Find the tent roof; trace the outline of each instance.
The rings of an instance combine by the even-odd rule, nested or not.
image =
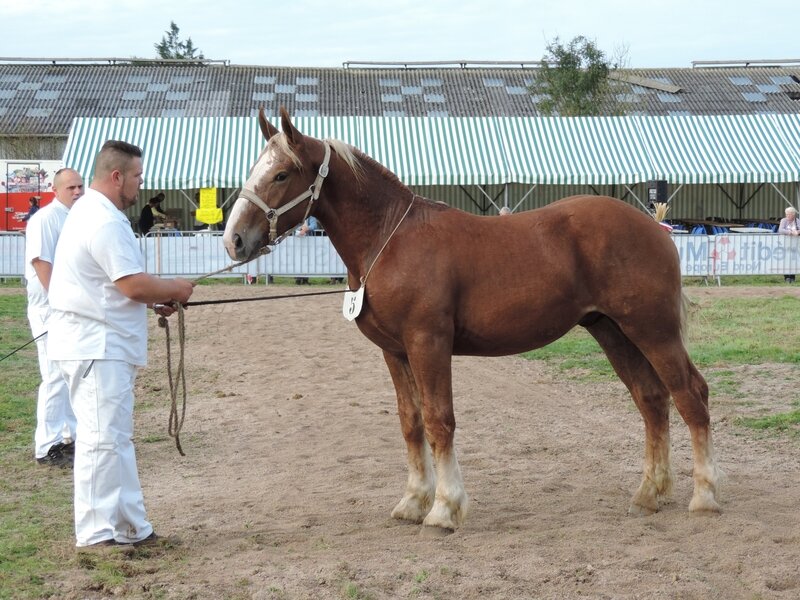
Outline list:
[[[296,117],[293,121],[300,131],[317,138],[337,138],[356,147],[387,167],[408,185],[463,185],[517,183],[540,184],[633,184],[653,179],[665,179],[672,183],[775,183],[800,181],[800,115],[725,115],[690,117],[470,117],[448,118],[401,117]],[[240,188],[264,144],[255,118],[236,117],[154,118],[75,118],[64,154],[64,164],[77,169],[87,180],[92,172],[95,156],[105,139],[120,139],[144,148],[144,189],[192,189],[202,187]]]
[[[777,183],[798,181],[800,170],[799,144],[790,142],[789,135],[800,137],[800,121],[785,119],[783,128],[773,115],[720,115],[714,116],[643,117],[638,119],[638,126],[648,155],[652,161],[654,179],[668,179],[671,183],[692,184],[725,183]]]

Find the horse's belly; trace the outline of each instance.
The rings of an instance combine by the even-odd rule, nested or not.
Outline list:
[[[453,354],[464,355],[491,356],[500,356],[520,353],[542,347],[558,339],[568,332],[575,324],[574,319],[563,323],[542,325],[541,327],[525,327],[518,324],[514,327],[499,326],[494,328],[489,328],[483,331],[462,329],[456,332],[453,347]]]

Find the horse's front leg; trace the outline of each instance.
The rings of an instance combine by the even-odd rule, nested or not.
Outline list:
[[[408,477],[405,494],[392,511],[391,516],[398,519],[421,523],[430,510],[433,503],[436,481],[432,463],[430,447],[426,440],[422,421],[420,395],[407,359],[384,352],[384,358],[388,367],[396,390],[398,410],[403,435],[407,445]]]
[[[423,525],[452,531],[462,524],[467,512],[468,500],[454,446],[455,420],[453,408],[451,361],[452,339],[426,337],[417,347],[419,351],[408,354],[412,372],[420,390],[425,435],[430,445],[436,468],[437,482],[433,506],[423,521]]]

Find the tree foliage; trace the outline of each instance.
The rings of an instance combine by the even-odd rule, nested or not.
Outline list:
[[[185,42],[179,38],[180,28],[171,20],[169,30],[167,30],[160,43],[154,45],[159,58],[166,59],[191,60],[202,60],[204,57],[201,51],[195,47],[190,36]]]
[[[582,36],[577,36],[564,46],[557,37],[548,44],[546,53],[531,85],[531,92],[539,96],[537,108],[543,115],[578,116],[621,114],[625,112],[625,108],[616,98],[616,86],[609,79],[609,75],[622,65],[622,57],[612,63],[594,42]]]

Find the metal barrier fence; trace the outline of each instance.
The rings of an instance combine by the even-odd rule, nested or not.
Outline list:
[[[147,272],[167,276],[196,276],[216,271],[227,266],[232,262],[224,248],[222,241],[223,231],[205,232],[177,232],[148,234],[139,240],[145,257]],[[273,248],[272,252],[220,276],[268,275],[298,277],[346,277],[347,269],[326,236],[291,236]]]
[[[766,233],[733,233],[712,236],[687,234],[671,236],[679,252],[682,276],[717,277],[731,275],[778,275],[800,273],[800,238]],[[205,232],[149,233],[140,240],[147,272],[165,276],[198,276],[221,269],[232,264],[222,244],[222,231]],[[346,267],[326,236],[288,237],[267,255],[219,276],[267,275],[297,277],[345,277]],[[24,277],[25,237],[20,232],[0,232],[0,277]]]
[[[24,235],[19,232],[0,232],[0,277],[24,277],[25,243]]]
[[[711,236],[701,235],[673,235],[672,238],[678,250],[681,264],[681,275],[688,276],[718,277],[732,275],[777,275],[800,273],[800,237],[777,235],[773,233],[731,233]]]

